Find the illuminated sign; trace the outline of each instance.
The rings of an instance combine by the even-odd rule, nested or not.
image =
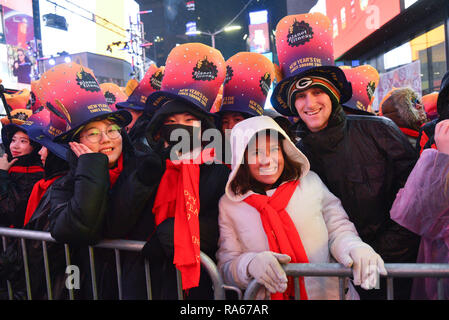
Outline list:
[[[332,23],[333,28],[334,46],[334,56],[336,59],[379,28],[400,13],[400,0],[333,0],[331,1],[326,1],[326,12]]]
[[[270,51],[269,35],[268,20],[268,13],[265,9],[261,11],[251,12],[249,14],[250,18],[249,33],[249,38],[250,52],[265,53]]]
[[[249,13],[250,19],[250,24],[260,24],[267,23],[268,21],[268,12],[267,10],[263,10],[261,11],[257,11],[251,12]]]
[[[186,34],[189,35],[196,35],[197,28],[196,23],[196,22],[190,22],[186,23]]]

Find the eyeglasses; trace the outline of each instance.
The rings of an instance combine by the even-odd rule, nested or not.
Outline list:
[[[112,124],[107,127],[106,131],[102,131],[97,128],[91,128],[87,130],[86,134],[85,134],[79,138],[81,138],[85,137],[89,142],[93,143],[97,143],[101,141],[102,135],[103,133],[107,134],[105,135],[112,140],[116,139],[120,137],[120,132],[121,128],[117,125],[116,124]]]

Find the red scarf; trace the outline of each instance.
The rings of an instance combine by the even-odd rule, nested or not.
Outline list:
[[[8,171],[8,173],[31,173],[44,172],[44,169],[40,166],[12,166]]]
[[[52,184],[55,180],[62,176],[63,175],[59,175],[52,178],[48,180],[42,179],[35,183],[29,198],[26,210],[24,222],[24,226],[26,225],[31,218],[39,203],[41,199],[47,190]]]
[[[297,230],[289,215],[285,209],[298,185],[300,180],[298,180],[285,183],[278,187],[271,197],[265,195],[253,194],[243,200],[255,208],[259,211],[263,227],[268,240],[270,250],[274,252],[290,255],[292,263],[309,263],[308,258]],[[271,295],[271,299],[276,300],[291,299],[294,295],[294,286],[292,277],[288,277],[288,285],[287,290],[283,293],[278,292]],[[302,300],[308,300],[303,277],[299,277],[300,295]]]
[[[413,129],[400,127],[400,130],[406,135],[411,137],[416,138],[419,136],[419,131]]]
[[[123,170],[123,154],[122,152],[117,162],[117,166],[109,170],[110,187],[112,188],[115,183],[120,175],[122,170]]]
[[[169,217],[174,217],[174,260],[173,262],[181,273],[182,279],[182,285],[184,290],[198,286],[200,275],[200,248],[199,215],[200,208],[199,197],[199,189],[200,169],[199,164],[211,161],[214,152],[213,149],[205,149],[196,160],[179,160],[173,161],[166,159],[166,170],[163,175],[158,189],[153,208],[153,212],[155,216],[155,222],[157,226]]]

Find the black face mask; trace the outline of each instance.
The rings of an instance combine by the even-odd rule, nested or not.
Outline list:
[[[160,131],[161,137],[170,145],[170,149],[177,145],[177,149],[184,153],[192,150],[197,147],[201,147],[201,142],[200,138],[201,128],[187,125],[177,124],[171,124],[169,125],[163,125]]]

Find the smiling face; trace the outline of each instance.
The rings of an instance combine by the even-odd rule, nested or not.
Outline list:
[[[297,93],[295,97],[295,107],[299,115],[302,120],[307,126],[311,132],[317,132],[323,129],[327,126],[332,110],[332,102],[329,96],[322,89],[318,88],[311,88]]]
[[[13,136],[9,147],[13,158],[26,155],[32,152],[33,148],[30,142],[29,138],[27,134],[21,131],[17,131]]]
[[[109,120],[102,120],[100,121],[93,121],[87,124],[81,132],[79,142],[85,145],[94,152],[99,152],[107,155],[109,162],[109,167],[113,167],[117,162],[122,152],[122,138],[120,134],[120,128],[113,122]]]
[[[284,159],[280,143],[276,136],[264,135],[257,135],[259,136],[248,145],[247,160],[249,171],[253,179],[265,185],[267,190],[279,179],[284,169]]]

